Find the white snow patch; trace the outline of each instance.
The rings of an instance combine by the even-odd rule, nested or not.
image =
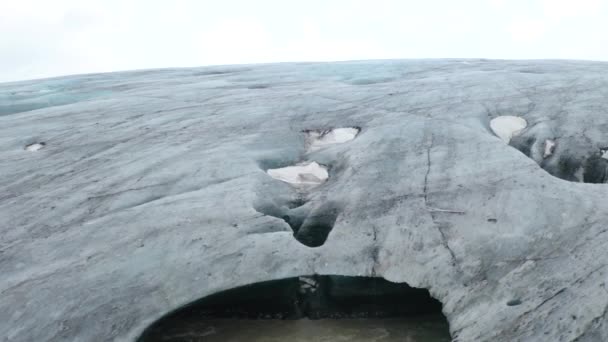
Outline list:
[[[606,159],[608,160],[608,150],[600,150],[602,154],[601,158]]]
[[[553,140],[548,139],[546,140],[545,141],[545,146],[544,151],[543,158],[546,158],[552,155],[554,151],[556,144],[557,143]]]
[[[328,179],[329,175],[326,167],[312,161],[311,163],[275,169],[271,169],[267,170],[267,174],[271,176],[272,178],[298,186],[316,186],[322,184]]]
[[[507,143],[510,143],[511,138],[521,133],[527,126],[526,120],[520,117],[516,116],[501,116],[491,119],[490,126],[493,132],[500,138]]]
[[[32,143],[34,144],[30,144],[25,147],[25,150],[33,152],[33,151],[37,151],[45,147],[46,144],[44,143]]]
[[[325,131],[307,131],[306,143],[309,151],[314,151],[319,150],[325,147],[330,145],[344,143],[353,140],[358,134],[360,130],[359,128],[348,127],[346,128],[338,128]]]

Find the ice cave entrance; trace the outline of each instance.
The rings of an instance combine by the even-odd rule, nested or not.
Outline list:
[[[155,322],[144,331],[138,341],[142,342],[253,341],[375,341],[450,342],[448,322],[441,312],[442,304],[430,296],[428,290],[413,288],[405,284],[392,283],[381,278],[334,276],[304,276],[258,283],[231,289],[211,295],[178,309]]]

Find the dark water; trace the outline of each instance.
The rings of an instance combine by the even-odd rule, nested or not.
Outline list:
[[[326,275],[308,275],[250,284],[215,293],[177,309],[150,325],[142,334],[137,342],[238,342],[242,341],[261,342],[347,341],[358,342],[378,341],[389,342],[397,341],[416,342],[447,342],[451,341],[447,319],[443,316],[441,303],[432,297],[427,289],[414,288],[404,283],[393,283],[381,278]]]
[[[178,342],[238,342],[242,341],[259,342],[306,342],[310,341],[337,342],[343,341],[354,342],[380,341],[387,342],[399,341],[404,342],[450,342],[447,323],[444,317],[440,315],[427,315],[422,316],[398,318],[332,319],[311,320],[307,319],[289,320],[253,320],[219,319],[202,321],[198,320],[185,320],[160,334],[149,339],[153,341]]]

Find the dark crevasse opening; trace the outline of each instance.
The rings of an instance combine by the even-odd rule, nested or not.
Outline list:
[[[510,140],[509,145],[517,149],[525,155],[535,161],[539,166],[550,174],[561,179],[574,182],[580,182],[597,184],[608,183],[608,149],[602,141],[593,141],[583,135],[556,137],[555,133],[543,122],[528,129]]]
[[[450,341],[448,322],[441,312],[442,304],[430,296],[427,290],[414,288],[402,283],[393,283],[381,278],[334,276],[303,276],[253,284],[224,291],[211,295],[170,313],[147,328],[137,341],[144,342],[169,341],[283,341],[336,340],[363,341],[378,338],[383,341],[398,341],[406,339],[415,342],[429,342]]]

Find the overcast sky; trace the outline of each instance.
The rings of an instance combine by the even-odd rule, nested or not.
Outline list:
[[[289,0],[4,0],[0,2],[0,82],[70,74],[149,68],[288,61],[322,61],[391,58],[480,58],[529,59],[546,58],[608,60],[608,5],[603,0]]]

